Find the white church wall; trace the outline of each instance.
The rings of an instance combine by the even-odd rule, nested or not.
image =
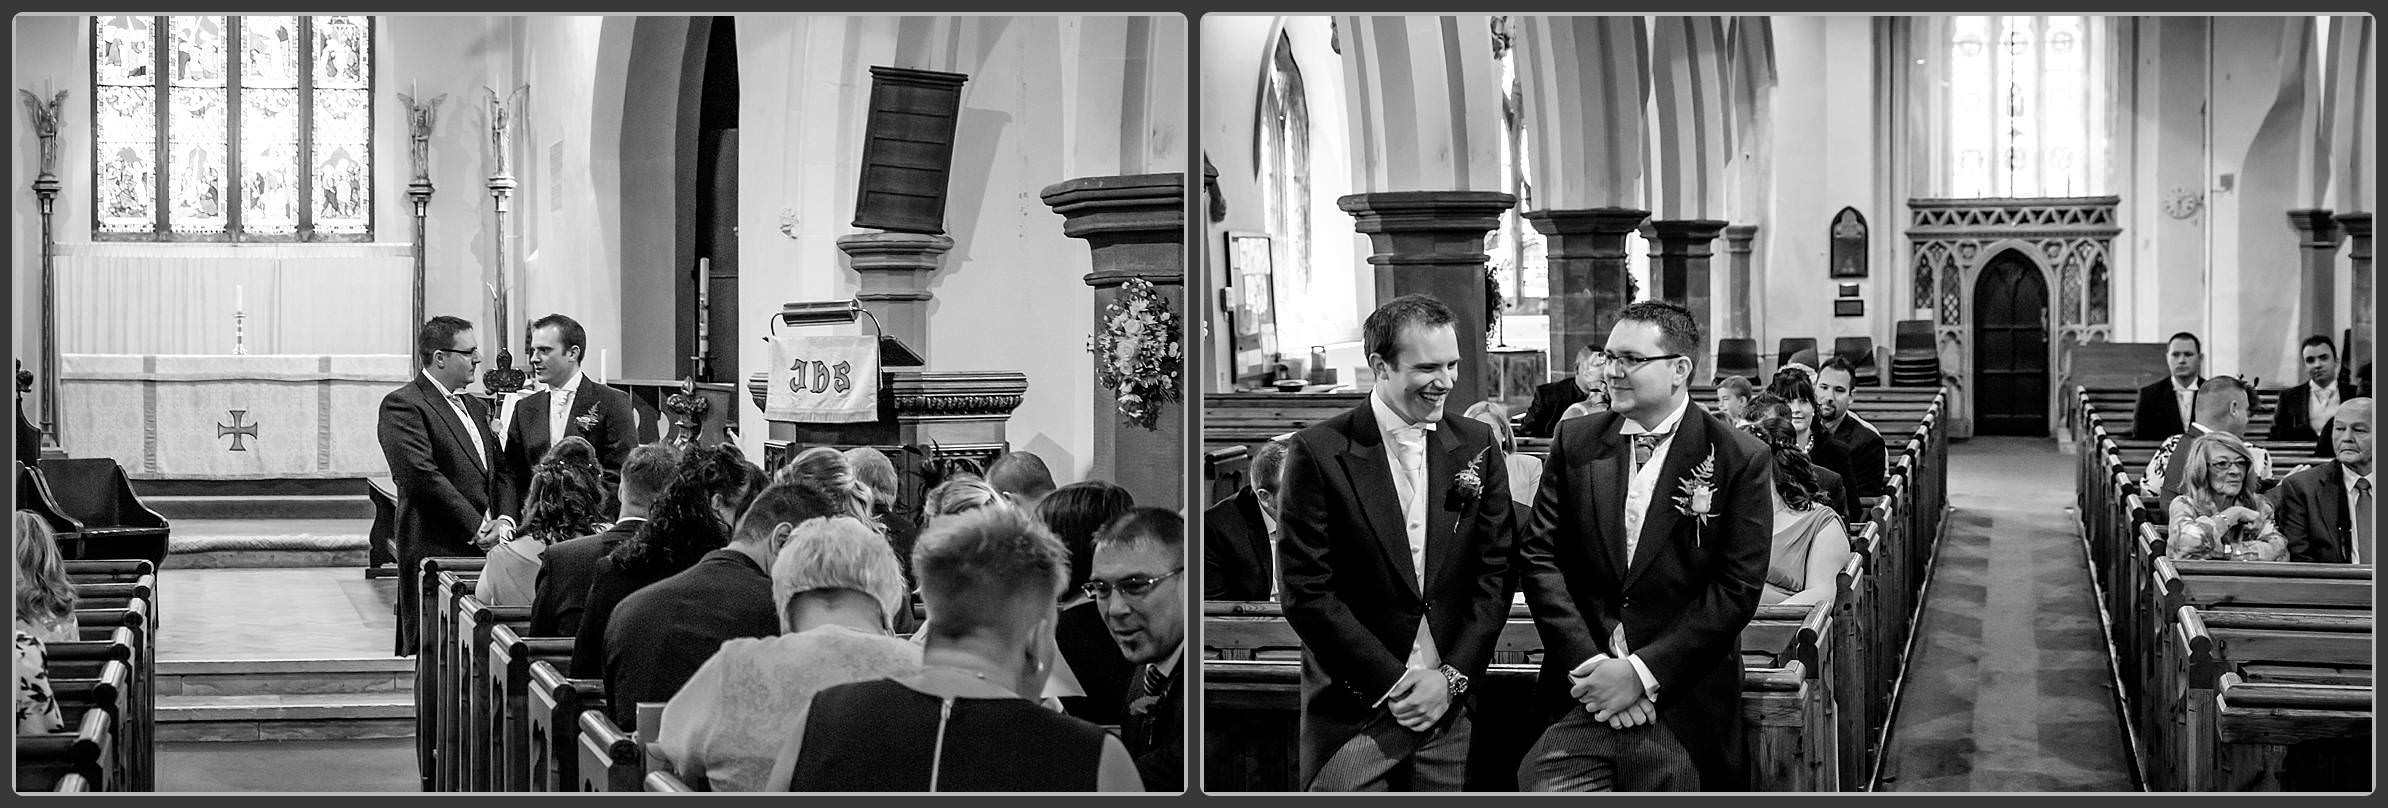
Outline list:
[[[15,48],[11,57],[16,87],[69,89],[67,102],[61,106],[59,170],[62,182],[81,166],[81,173],[89,175],[89,60],[78,59],[88,38],[88,17],[52,17],[25,15],[15,17]],[[39,173],[41,147],[21,103],[10,100],[13,175],[20,181],[11,191],[13,355],[38,379],[44,375],[41,339],[41,215],[29,181]],[[80,232],[76,240],[88,240],[90,195],[62,191],[55,204],[54,231],[62,239]],[[27,397],[25,416],[37,421],[41,418],[36,398]]]
[[[2313,23],[2310,18],[2226,17],[2213,20],[2212,136],[2214,181],[2212,230],[2215,282],[2209,302],[2208,374],[2242,375],[2270,386],[2294,377],[2298,339],[2299,239],[2285,212],[2312,204],[2300,194],[2311,187],[2311,178],[2300,164],[2299,122],[2314,91],[2302,63]]]
[[[1778,83],[1769,110],[1773,154],[1801,157],[1772,160],[1771,199],[1753,249],[1766,257],[1761,287],[1752,291],[1765,301],[1752,325],[1762,357],[1771,357],[1782,337],[1814,337],[1828,349],[1836,336],[1873,334],[1878,344],[1887,344],[1887,332],[1869,327],[1887,314],[1885,306],[1897,307],[1901,318],[1906,315],[1905,301],[1889,301],[1887,273],[1907,271],[1904,262],[1884,262],[1881,248],[1874,251],[1868,277],[1860,281],[1868,295],[1868,317],[1835,318],[1832,309],[1836,281],[1829,276],[1830,220],[1843,206],[1854,206],[1866,217],[1874,244],[1896,237],[1898,220],[1906,215],[1903,199],[1897,210],[1883,210],[1872,204],[1876,191],[1872,28],[1863,17],[1774,17],[1773,24]],[[1722,273],[1724,255],[1720,238],[1716,271]]]

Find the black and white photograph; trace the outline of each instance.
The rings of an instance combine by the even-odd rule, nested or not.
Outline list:
[[[2120,16],[1953,14],[1937,16],[1202,16],[1197,70],[1208,233],[1200,438],[1202,788],[1206,792],[2370,792],[2373,781],[2373,210],[2376,203],[2377,33],[2372,16]]]
[[[1182,792],[1188,790],[1187,518],[1189,166],[1189,17],[1125,10],[1112,16],[176,14],[13,17],[16,791],[221,793],[620,792]]]

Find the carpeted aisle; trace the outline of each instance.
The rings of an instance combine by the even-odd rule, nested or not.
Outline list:
[[[1953,509],[1922,613],[1878,788],[1887,791],[2128,791],[2133,789],[2095,598],[2076,527],[2070,514],[2073,458],[2058,453],[2052,440],[1990,437],[1951,444],[1949,494]]]

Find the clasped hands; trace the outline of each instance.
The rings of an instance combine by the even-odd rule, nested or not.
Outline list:
[[[1448,680],[1439,669],[1421,668],[1408,668],[1386,696],[1386,705],[1397,723],[1414,732],[1424,732],[1439,722],[1451,706]]]
[[[1592,657],[1569,672],[1570,694],[1597,720],[1617,730],[1649,723],[1656,718],[1655,705],[1645,691],[1638,673],[1630,662],[1603,654]]]
[[[514,523],[510,520],[492,517],[485,520],[475,533],[475,543],[477,548],[486,551],[511,539],[515,529]]]

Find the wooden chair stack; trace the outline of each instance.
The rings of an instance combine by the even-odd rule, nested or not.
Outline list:
[[[1946,499],[1946,441],[1941,390],[1869,389],[1856,410],[1883,431],[1890,458],[1888,494],[1868,504],[1869,521],[1852,525],[1853,558],[1838,574],[1833,605],[1818,609],[1762,607],[1745,632],[1744,715],[1755,789],[1769,791],[1869,790],[1932,557],[1943,528]],[[1275,603],[1204,603],[1206,789],[1216,791],[1273,791],[1297,788],[1300,644]],[[1541,653],[1541,640],[1524,606],[1516,606],[1486,676],[1476,684],[1476,746],[1470,764],[1470,788],[1513,789],[1517,764],[1544,724],[1530,696]],[[1205,445],[1234,446],[1237,440],[1272,437],[1355,405],[1359,394],[1339,403],[1311,395],[1312,408],[1262,405],[1294,398],[1283,394],[1236,394],[1240,398],[1206,397]],[[1547,453],[1547,441],[1521,440],[1520,452]],[[1705,401],[1713,392],[1701,387],[1693,395]]]
[[[65,566],[78,594],[77,620],[82,640],[46,644],[50,682],[66,724],[63,732],[17,736],[17,790],[22,791],[154,791],[155,618],[158,608],[154,565],[144,560],[119,561],[67,561]]]
[[[2072,436],[2079,451],[2077,502],[2122,696],[2126,727],[2143,785],[2153,791],[2362,791],[2370,788],[2372,600],[2372,565],[2175,560],[2167,557],[2164,506],[2139,481],[2157,443],[2127,439],[2135,393],[2127,388],[2073,390]],[[2275,471],[2284,474],[2303,462],[2324,462],[2305,445],[2253,441],[2273,453]],[[2249,433],[2267,432],[2259,422]]]

